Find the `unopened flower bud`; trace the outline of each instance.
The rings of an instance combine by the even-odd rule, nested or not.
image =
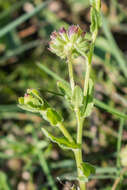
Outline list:
[[[20,97],[19,100],[19,107],[21,107],[23,109],[34,112],[40,112],[38,111],[42,110],[44,102],[43,101],[39,95],[38,91],[35,89],[29,89],[28,88],[27,93],[25,93],[24,97]]]
[[[19,107],[25,110],[32,112],[36,112],[40,113],[45,120],[49,122],[50,122],[50,124],[54,126],[58,126],[58,125],[62,120],[63,122],[63,119],[59,113],[54,110],[56,109],[51,108],[51,107],[45,99],[42,100],[42,99],[39,94],[39,92],[35,89],[29,89],[28,88],[27,93],[25,93],[24,97],[20,97],[18,101],[19,101]]]

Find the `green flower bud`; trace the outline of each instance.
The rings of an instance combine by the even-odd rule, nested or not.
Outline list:
[[[39,92],[35,89],[28,89],[26,95],[25,93],[24,97],[21,97],[18,99],[19,103],[19,107],[25,110],[32,112],[37,112],[41,114],[43,118],[47,121],[52,125],[54,126],[58,126],[61,121],[62,123],[63,119],[59,113],[58,113],[52,108],[51,107],[44,98],[43,101],[39,94]]]
[[[44,106],[44,102],[43,101],[39,95],[38,91],[35,89],[28,89],[26,94],[23,96],[25,97],[21,97],[18,99],[19,103],[19,107],[20,107],[25,110],[27,110],[33,112],[38,112],[42,110]]]
[[[49,43],[49,50],[57,55],[63,59],[67,58],[70,53],[75,56],[75,55],[78,56],[82,55],[78,52],[82,52],[82,54],[86,54],[90,46],[90,41],[88,41],[85,37],[85,32],[77,25],[73,25],[69,27],[67,31],[65,28],[61,28],[57,33],[56,31],[52,32],[51,37],[50,35],[51,41]]]

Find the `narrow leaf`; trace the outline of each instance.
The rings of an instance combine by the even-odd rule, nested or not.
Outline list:
[[[71,89],[69,84],[65,84],[67,83],[61,81],[57,82],[57,85],[62,94],[66,97],[64,98],[70,99],[72,95]]]
[[[90,29],[91,33],[92,33],[97,30],[98,30],[98,29],[101,25],[102,21],[101,20],[101,16],[100,12],[97,11],[96,8],[92,7],[94,8],[91,8],[91,24]]]
[[[118,117],[119,118],[127,119],[127,115],[110,106],[109,106],[103,102],[99,100],[94,98],[94,102],[95,106],[105,110],[110,113]]]
[[[47,2],[44,3],[44,2],[37,7],[31,11],[27,13],[25,13],[25,14],[14,21],[10,23],[6,26],[0,30],[0,37],[2,37],[9,32],[14,29],[21,24],[30,18],[38,13],[44,8],[45,8],[45,6],[51,1],[47,1]]]
[[[82,106],[83,100],[83,94],[82,90],[79,86],[75,86],[74,91],[72,97],[72,103],[75,108],[80,108],[78,107]]]
[[[91,113],[94,105],[93,98],[94,87],[92,79],[89,80],[89,85],[88,92],[87,96],[84,97],[84,101],[82,109],[82,114],[84,118],[88,117]]]
[[[57,143],[60,147],[64,149],[68,149],[72,150],[75,149],[79,149],[80,147],[80,145],[74,143],[70,143],[67,139],[63,138],[59,138],[55,137],[46,130],[47,129],[42,128],[42,131],[46,137],[47,137],[53,142]]]
[[[50,125],[57,125],[58,123],[63,121],[63,119],[60,114],[57,113],[54,109],[50,108],[48,108],[47,111],[47,113],[46,113],[48,121],[52,124]]]

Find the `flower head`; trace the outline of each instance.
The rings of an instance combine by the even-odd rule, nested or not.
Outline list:
[[[78,52],[86,53],[89,47],[89,44],[85,37],[85,32],[77,25],[73,25],[69,27],[67,31],[63,26],[57,33],[56,31],[52,32],[51,36],[50,37],[51,41],[49,43],[49,50],[57,55],[62,58],[62,59],[67,58],[70,53],[73,55],[78,55],[76,56],[82,55]]]

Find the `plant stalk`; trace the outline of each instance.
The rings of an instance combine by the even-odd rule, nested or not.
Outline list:
[[[76,162],[77,168],[77,170],[79,181],[80,190],[86,190],[86,186],[85,182],[80,179],[82,176],[82,172],[81,170],[83,161],[82,158],[82,152],[81,148],[75,151],[74,152]],[[82,117],[81,119],[80,110],[78,109],[75,110],[76,115],[78,128],[77,129],[77,144],[83,145],[82,144],[82,135],[83,123],[84,119]]]
[[[83,161],[82,160],[82,153],[81,149],[74,151],[75,158],[77,167],[78,178],[80,178],[78,179],[79,181],[80,190],[86,190],[86,186],[85,182],[81,180],[80,177],[82,177],[81,169]]]

